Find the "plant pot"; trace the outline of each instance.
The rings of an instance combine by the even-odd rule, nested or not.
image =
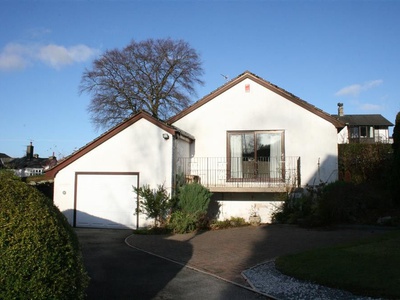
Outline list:
[[[261,222],[261,217],[259,216],[251,216],[250,215],[249,220],[250,225],[255,226],[259,226]]]

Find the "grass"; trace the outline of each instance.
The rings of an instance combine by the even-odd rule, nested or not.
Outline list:
[[[349,291],[357,295],[400,299],[400,231],[393,231],[378,237],[363,240],[349,244],[328,248],[313,250],[297,254],[279,257],[276,262],[276,266],[283,273],[301,279],[317,283],[323,285]]]

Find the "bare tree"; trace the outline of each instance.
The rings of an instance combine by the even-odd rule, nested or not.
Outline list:
[[[182,40],[162,39],[149,39],[141,42],[132,41],[129,45],[121,50],[116,49],[107,51],[99,58],[94,61],[91,70],[86,69],[82,76],[80,87],[80,93],[87,92],[93,96],[88,108],[92,121],[97,128],[108,128],[120,122],[131,115],[141,110],[145,110],[159,119],[166,119],[190,105],[190,95],[195,95],[195,84],[204,85],[200,77],[203,73],[199,56],[195,50],[186,42]]]

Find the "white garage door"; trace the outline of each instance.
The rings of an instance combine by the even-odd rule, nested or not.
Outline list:
[[[78,173],[76,177],[76,203],[75,226],[80,227],[109,228],[136,228],[136,220],[135,209],[137,206],[137,196],[133,188],[138,186],[138,173]]]

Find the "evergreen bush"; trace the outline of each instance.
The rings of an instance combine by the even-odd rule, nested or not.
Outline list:
[[[83,299],[85,295],[85,290],[88,285],[89,279],[85,271],[76,235],[61,212],[53,205],[51,200],[10,173],[5,171],[0,171],[0,252],[0,299]]]
[[[367,182],[382,182],[383,184],[387,184],[389,176],[390,165],[392,160],[392,152],[391,145],[382,143],[372,144],[355,143],[351,144],[338,144],[338,159],[340,175],[340,179],[352,182],[356,184]],[[346,178],[346,173],[350,175],[349,178]]]
[[[208,226],[208,221],[206,216],[212,193],[206,188],[200,184],[196,183],[189,183],[191,184],[186,184],[180,187],[178,195],[178,209],[172,213],[169,225],[174,232],[179,233],[191,232],[197,229],[202,229]]]
[[[180,188],[179,199],[179,208],[184,212],[190,214],[206,213],[207,211],[212,193],[206,188],[200,184],[196,183],[187,184]]]
[[[356,184],[340,181],[329,184],[323,189],[321,197],[318,200],[317,211],[317,215],[321,221],[321,223],[327,225],[337,223],[356,223],[371,204],[360,185],[354,185]]]
[[[400,112],[396,114],[395,126],[393,132],[393,143],[392,145],[394,153],[393,158],[392,169],[391,180],[391,184],[392,198],[394,203],[398,206],[400,206]]]

